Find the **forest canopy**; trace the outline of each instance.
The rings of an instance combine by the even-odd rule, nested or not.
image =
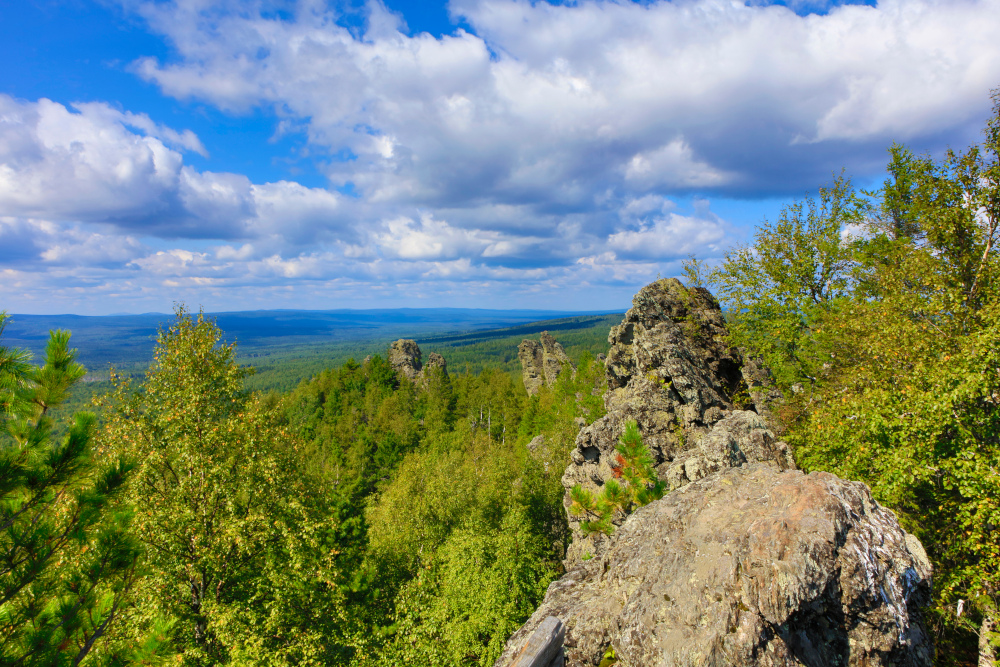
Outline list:
[[[602,366],[586,351],[579,358],[578,370],[529,398],[518,376],[500,368],[453,374],[433,373],[417,384],[400,375],[379,355],[324,371],[286,394],[250,392],[245,386],[254,369],[236,363],[236,349],[209,318],[178,307],[173,323],[159,333],[152,365],[141,381],[112,374],[114,389],[94,405],[100,417],[81,413],[66,437],[54,442],[49,412],[85,374],[68,348],[69,333],[55,332],[44,367],[36,368],[19,350],[0,349],[0,374],[6,434],[2,448],[4,521],[52,517],[5,545],[8,568],[4,582],[5,664],[152,664],[164,661],[192,665],[235,664],[493,664],[509,634],[529,616],[560,569],[568,537],[559,474],[581,420],[591,421],[602,415]],[[38,542],[54,545],[37,563],[21,554],[36,554]],[[548,444],[531,455],[526,443],[541,433]],[[83,553],[106,565],[86,569]],[[81,577],[90,577],[84,596],[79,595]]]

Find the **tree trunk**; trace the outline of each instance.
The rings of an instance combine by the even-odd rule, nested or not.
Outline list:
[[[988,614],[984,617],[979,634],[979,652],[978,667],[995,667],[996,663],[994,650],[989,640],[996,628],[996,620]]]

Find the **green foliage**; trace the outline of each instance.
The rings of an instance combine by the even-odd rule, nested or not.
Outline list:
[[[514,379],[509,373],[496,369],[487,369],[476,375],[467,372],[457,376],[454,383],[457,401],[455,407],[460,414],[464,414],[469,430],[473,433],[484,432],[503,446],[510,440],[515,440],[519,432],[525,404],[527,400],[524,389],[519,377]]]
[[[698,287],[705,288],[708,281],[705,263],[697,258],[694,254],[690,254],[688,258],[682,262],[682,267],[685,277],[684,283],[686,287],[691,288]]]
[[[32,368],[30,364],[30,353],[16,348],[10,348],[0,345],[0,417],[5,423],[13,419],[28,419],[34,411],[29,395],[30,375]],[[0,311],[0,340],[8,321],[7,311]]]
[[[130,578],[117,588],[106,578],[95,591],[88,619],[115,619],[96,635],[91,626],[65,626],[98,642],[87,658],[89,662],[155,664],[167,657],[186,665],[393,664],[422,661],[438,664],[493,664],[509,634],[531,614],[560,569],[569,537],[559,476],[580,424],[603,415],[603,369],[589,351],[603,349],[607,317],[570,318],[553,323],[580,367],[529,400],[517,372],[516,345],[530,327],[443,337],[434,345],[466,372],[450,375],[430,368],[417,384],[402,378],[378,355],[320,372],[288,394],[253,395],[247,388],[254,369],[240,365],[235,346],[221,344],[221,332],[212,322],[179,308],[172,326],[160,332],[152,363],[142,378],[137,360],[122,374],[112,373],[111,393],[96,402],[103,414],[97,439],[100,467],[83,454],[96,423],[87,420],[70,433],[80,473],[90,483],[115,488],[105,496],[88,495],[101,518],[84,544],[63,548],[56,557],[76,559],[58,575],[64,578],[86,564],[98,541],[112,535],[131,548]],[[53,427],[52,412],[87,403],[91,394],[76,383],[84,373],[67,349],[68,335],[56,332],[47,370],[33,371],[24,354],[0,347],[0,397],[9,432],[42,444],[35,432]],[[297,373],[321,357],[297,360],[282,370],[280,353],[264,360],[268,374]],[[98,483],[97,473],[128,457],[116,479]],[[547,444],[530,454],[525,444],[540,433]],[[58,664],[48,652],[33,664]]]
[[[730,332],[732,342],[761,356],[784,387],[817,376],[824,362],[816,350],[815,334],[825,314],[841,300],[853,293],[856,250],[844,237],[850,226],[860,222],[864,207],[847,179],[841,176],[830,187],[820,188],[819,197],[785,207],[776,222],[764,221],[758,226],[752,245],[738,247],[726,253],[723,264],[711,273],[710,280],[732,314]]]
[[[364,568],[369,574],[365,624],[376,629],[359,648],[355,661],[383,664],[493,664],[509,634],[523,623],[540,601],[549,582],[558,575],[569,535],[562,504],[563,490],[559,480],[564,462],[554,466],[551,449],[529,454],[524,444],[541,430],[554,450],[560,447],[556,436],[563,430],[580,429],[573,421],[596,402],[589,399],[597,372],[589,354],[582,362],[583,374],[562,373],[556,386],[543,391],[541,398],[527,398],[519,376],[496,370],[454,375],[448,385],[435,385],[433,377],[416,391],[417,413],[422,419],[419,444],[403,458],[393,478],[369,498],[366,512],[368,545]],[[398,391],[409,390],[410,384],[401,379]],[[588,398],[576,398],[585,383]],[[439,406],[433,413],[427,408],[435,403]]]
[[[127,489],[125,506],[134,511],[134,533],[146,548],[149,571],[137,588],[137,603],[129,609],[122,645],[166,621],[172,623],[170,638],[185,664],[328,664],[345,659],[343,587],[349,556],[342,557],[337,505],[310,476],[297,469],[297,443],[262,404],[244,390],[243,380],[251,371],[235,364],[235,345],[220,345],[221,331],[201,314],[194,318],[179,306],[174,324],[159,334],[153,364],[137,392],[124,380],[108,400],[111,410],[100,440],[105,455],[135,455],[139,465]]]
[[[140,549],[128,533],[130,514],[109,508],[129,474],[132,466],[120,458],[103,465],[95,464],[89,446],[95,419],[92,414],[78,413],[63,442],[51,441],[52,421],[47,411],[64,400],[70,387],[86,373],[75,360],[76,351],[69,348],[69,332],[52,331],[42,368],[30,366],[28,354],[0,346],[0,399],[3,403],[0,443],[0,665],[40,665],[113,664],[152,659],[162,648],[154,637],[145,637],[141,645],[114,652],[97,652],[118,620],[138,578]],[[0,312],[0,334],[7,316]]]
[[[783,409],[798,462],[805,469],[823,469],[868,483],[877,499],[895,509],[905,527],[921,539],[935,567],[935,628],[941,665],[974,660],[975,637],[954,612],[961,599],[974,617],[994,619],[1000,592],[1000,483],[995,472],[1000,464],[1000,269],[996,249],[1000,227],[1000,93],[994,93],[994,114],[987,124],[984,143],[960,153],[950,150],[940,162],[894,145],[890,150],[889,180],[858,209],[865,213],[860,234],[833,247],[835,223],[828,234],[795,235],[793,228],[763,226],[756,240],[760,253],[750,249],[718,273],[733,308],[734,341],[776,362],[785,382],[809,376],[815,383]],[[813,294],[801,278],[785,284],[772,279],[769,256],[829,256],[831,289]],[[756,309],[748,301],[764,293],[766,308]],[[765,258],[755,267],[753,257]]]
[[[587,351],[581,355],[575,374],[563,371],[554,386],[542,386],[538,394],[528,399],[520,420],[518,438],[524,442],[541,433],[545,438],[550,455],[547,462],[560,467],[564,466],[580,428],[580,419],[588,425],[605,415],[604,397],[605,385],[603,364]]]
[[[310,381],[305,381],[283,401],[282,408],[289,428],[305,442],[302,459],[345,497],[359,497],[369,494],[377,483],[391,475],[404,454],[416,447],[420,434],[416,388],[409,384],[400,386],[390,364],[376,355],[360,365],[350,359],[340,369],[324,371]]]
[[[599,663],[598,667],[609,667],[612,665],[617,664],[618,660],[614,650],[612,646],[609,646],[605,652],[600,663]]]
[[[636,508],[663,497],[666,485],[659,479],[653,466],[654,461],[650,452],[643,442],[636,422],[629,419],[616,447],[616,463],[613,468],[615,479],[608,480],[597,495],[577,484],[571,490],[571,501],[570,512],[577,516],[589,517],[579,525],[585,535],[600,532],[609,535],[614,531],[613,519],[617,515],[627,515]],[[622,479],[624,484],[617,482]]]
[[[499,524],[480,517],[464,520],[459,528],[452,531],[437,550],[423,559],[415,577],[402,588],[398,597],[392,639],[379,653],[380,664],[492,665],[499,656],[507,639],[534,610],[557,573],[555,565],[547,558],[550,548],[541,535],[534,532],[526,508],[515,503],[500,519]]]

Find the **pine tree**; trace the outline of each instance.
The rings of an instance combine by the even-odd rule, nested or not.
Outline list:
[[[107,664],[142,661],[155,655],[162,648],[153,638],[128,651],[94,652],[112,629],[138,580],[141,549],[128,533],[129,515],[111,509],[111,502],[121,490],[132,466],[123,460],[113,460],[104,465],[95,464],[89,445],[95,417],[87,413],[77,414],[64,442],[52,443],[50,410],[65,400],[68,391],[87,371],[75,361],[76,351],[69,348],[69,332],[52,331],[46,350],[45,363],[40,369],[31,365],[26,352],[0,346],[0,401],[3,432],[0,436],[0,665],[46,665]],[[0,313],[0,335],[8,317]]]
[[[135,532],[147,549],[149,572],[137,592],[142,604],[130,609],[127,620],[129,636],[141,636],[161,618],[174,619],[171,637],[185,664],[339,664],[345,661],[342,637],[344,613],[342,589],[350,564],[345,562],[338,518],[341,508],[327,498],[296,458],[298,444],[257,398],[245,390],[243,382],[252,370],[235,362],[235,345],[220,344],[222,332],[201,313],[194,317],[179,306],[174,323],[159,335],[153,362],[142,386],[136,390],[120,379],[100,441],[106,455],[133,452],[139,463],[126,492],[127,505],[135,511]]]
[[[629,419],[616,447],[616,463],[612,466],[614,478],[607,481],[597,495],[577,484],[571,490],[572,503],[570,509],[574,515],[593,517],[581,522],[581,530],[586,534],[600,532],[610,535],[614,528],[612,521],[616,514],[620,516],[630,514],[634,508],[643,506],[662,497],[665,491],[665,483],[659,479],[653,466],[653,457],[643,442],[636,422]]]

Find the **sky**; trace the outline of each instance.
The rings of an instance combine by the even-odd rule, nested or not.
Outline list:
[[[0,6],[0,311],[43,314],[168,312],[177,301],[209,311],[413,307],[535,308],[580,311],[624,309],[639,287],[660,276],[678,275],[691,254],[710,263],[752,237],[754,225],[845,172],[859,187],[879,184],[892,141],[934,155],[978,141],[1000,79],[1000,0],[890,0],[879,2],[673,0],[669,1],[387,0],[17,0]]]

